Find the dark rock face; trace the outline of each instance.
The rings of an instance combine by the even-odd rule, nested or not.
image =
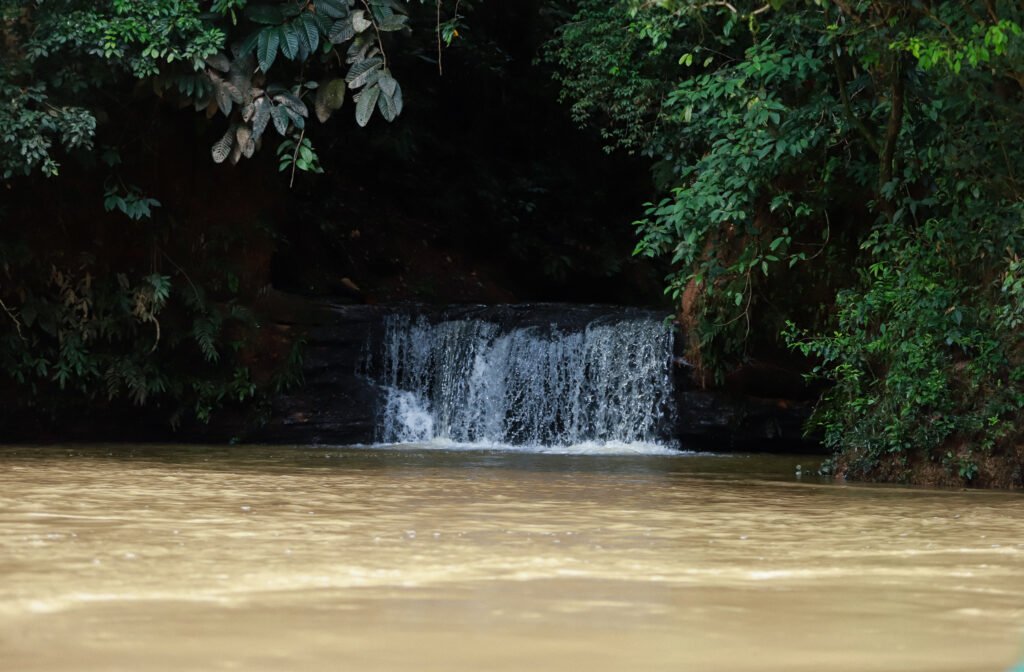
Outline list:
[[[684,448],[713,450],[718,451],[758,449],[778,450],[788,452],[816,452],[821,450],[820,444],[814,437],[804,437],[803,426],[812,409],[810,402],[771,398],[744,397],[717,390],[676,389],[678,411],[678,435]]]
[[[579,331],[595,321],[612,322],[661,315],[642,309],[611,309],[605,306],[558,304],[463,305],[439,307],[413,305],[384,307],[359,305],[337,305],[289,300],[270,307],[277,326],[304,332],[307,344],[304,363],[304,386],[273,401],[269,419],[263,426],[247,430],[237,427],[239,438],[253,442],[337,445],[371,443],[375,438],[374,432],[382,397],[381,390],[362,372],[370,344],[380,343],[386,315],[405,312],[431,320],[481,320],[498,323],[508,330],[532,327],[543,330]]]
[[[368,345],[380,336],[384,317],[391,310],[368,305],[342,305],[310,301],[280,294],[270,298],[261,308],[277,328],[300,334],[305,340],[303,367],[303,385],[272,400],[269,417],[256,426],[237,426],[235,436],[247,442],[270,443],[343,445],[372,442],[381,392],[368,378],[360,373]]]
[[[532,327],[540,330],[579,331],[595,321],[608,324],[639,318],[662,320],[664,313],[642,309],[568,304],[461,305],[448,307],[345,305],[310,300],[274,292],[260,302],[263,328],[288,340],[300,335],[305,339],[304,384],[271,400],[269,408],[222,409],[206,424],[191,421],[173,432],[159,409],[144,409],[100,411],[83,409],[76,420],[56,426],[36,418],[0,418],[7,440],[56,441],[79,440],[85,441],[236,442],[308,445],[372,444],[384,397],[382,390],[364,372],[369,347],[382,342],[386,317],[400,311],[435,320],[478,319],[496,323],[508,330]],[[702,390],[695,388],[684,365],[678,358],[673,373],[677,411],[675,435],[683,449],[804,451],[821,449],[818,442],[804,438],[802,428],[814,402],[769,397],[780,375],[755,371],[756,380],[750,384],[751,372],[742,372],[748,380],[746,389]],[[792,390],[780,384],[781,395]]]
[[[238,431],[235,436],[254,442],[333,445],[373,442],[382,393],[362,372],[369,344],[381,342],[384,317],[396,311],[407,311],[431,320],[480,319],[498,323],[509,329],[530,327],[576,331],[597,320],[611,322],[642,317],[659,319],[664,315],[652,310],[585,305],[545,304],[493,306],[472,305],[440,307],[406,306],[393,307],[337,305],[288,300],[271,311],[277,324],[306,333],[307,347],[304,368],[305,385],[274,400],[268,422],[261,427]],[[676,369],[677,435],[683,448],[718,450],[764,449],[786,451],[819,450],[817,441],[803,437],[803,424],[811,411],[811,402],[696,389],[682,366]],[[762,384],[758,392],[771,387],[770,381]]]

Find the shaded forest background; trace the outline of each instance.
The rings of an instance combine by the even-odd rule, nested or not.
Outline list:
[[[43,5],[3,0],[0,128],[2,304],[0,347],[4,423],[29,415],[52,427],[99,409],[144,406],[177,427],[239,404],[255,408],[299,380],[303,340],[261,328],[269,308],[288,294],[355,302],[575,301],[660,306],[682,324],[693,385],[717,387],[759,362],[810,374],[824,396],[811,426],[837,454],[829,468],[853,478],[1011,486],[1024,484],[1024,410],[1022,214],[1024,43],[1016,2],[634,1],[405,3],[390,0],[54,2]]]

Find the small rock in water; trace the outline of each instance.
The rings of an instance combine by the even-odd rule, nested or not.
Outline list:
[[[244,505],[240,507],[241,511],[246,512],[250,512],[251,510],[251,506],[245,505]]]

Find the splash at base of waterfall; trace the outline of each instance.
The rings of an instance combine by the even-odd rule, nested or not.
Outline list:
[[[665,456],[696,455],[691,451],[683,451],[668,445],[655,443],[610,441],[605,442],[589,441],[571,445],[516,445],[504,443],[484,442],[459,442],[447,439],[432,439],[428,441],[416,442],[384,443],[364,447],[377,450],[420,451],[440,450],[445,451],[519,453],[529,454],[627,456],[636,455]]]
[[[671,433],[674,417],[670,370],[672,334],[655,316],[596,319],[575,332],[535,326],[507,329],[494,322],[470,318],[432,323],[424,318],[396,315],[387,320],[383,347],[372,373],[386,393],[378,429],[378,442],[385,444],[415,443],[427,447],[564,453],[659,454],[673,452]]]

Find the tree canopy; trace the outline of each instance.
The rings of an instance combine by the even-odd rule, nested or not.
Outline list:
[[[0,0],[0,172],[8,198],[0,247],[0,358],[17,405],[72,392],[83,405],[125,400],[202,418],[230,399],[247,401],[292,379],[298,356],[258,338],[252,300],[262,289],[245,269],[261,264],[288,236],[273,220],[276,189],[295,185],[296,174],[344,169],[351,194],[370,187],[380,208],[415,200],[448,224],[443,235],[501,248],[520,260],[540,260],[546,281],[579,272],[615,274],[627,265],[614,251],[614,222],[595,222],[617,190],[595,194],[591,180],[608,174],[564,158],[580,149],[553,117],[532,113],[560,92],[568,116],[596,133],[622,169],[613,174],[623,195],[638,193],[637,168],[649,166],[653,192],[635,224],[637,256],[664,265],[666,293],[684,326],[693,378],[711,387],[749,359],[787,351],[803,354],[827,389],[813,421],[837,456],[832,468],[856,477],[905,480],[931,469],[949,483],[1024,484],[1024,261],[1024,151],[1018,135],[1024,116],[1024,10],[1011,0],[833,0],[582,0],[527,3],[516,20],[463,17],[473,3],[419,3],[394,0],[49,0],[40,3]],[[465,71],[446,87],[406,73],[445,70],[441,52],[462,40]],[[184,208],[153,188],[168,181],[204,200],[201,210]],[[339,245],[360,233],[326,221],[317,235]],[[340,194],[303,186],[304,209],[335,202]],[[202,169],[188,156],[154,156],[173,145],[202,147]],[[276,375],[259,376],[254,359],[275,349]],[[237,164],[235,181],[207,171],[218,163]],[[434,168],[435,156],[460,170],[461,183]],[[405,95],[429,115],[407,121]],[[317,133],[328,120],[359,135]],[[100,180],[101,198],[84,195]],[[453,94],[463,110],[444,106]]]
[[[676,0],[637,2],[583,1],[553,49],[565,97],[580,122],[600,125],[609,143],[651,157],[662,194],[637,224],[637,254],[669,258],[675,269],[666,281],[690,330],[690,357],[706,382],[744,358],[757,341],[779,337],[817,361],[816,373],[834,383],[816,417],[829,445],[841,452],[838,467],[850,475],[903,479],[922,463],[937,464],[955,479],[978,482],[1020,482],[1024,364],[1021,335],[1024,214],[1020,178],[1024,165],[1019,129],[1024,113],[1024,42],[1020,4],[1000,1],[904,2],[775,0],[771,2]]]

